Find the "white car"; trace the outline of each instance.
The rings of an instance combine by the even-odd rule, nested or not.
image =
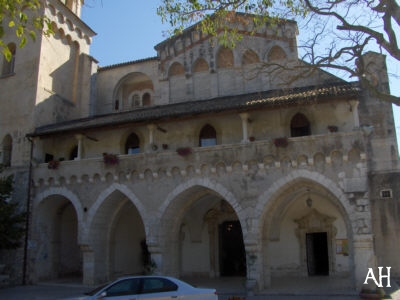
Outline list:
[[[128,277],[123,277],[105,285],[101,286],[90,292],[86,293],[86,296],[75,298],[68,298],[68,300],[97,300],[101,299],[108,300],[136,300],[140,299],[157,300],[175,299],[180,300],[219,300],[215,289],[195,288],[187,283],[172,277],[160,276],[130,276]]]

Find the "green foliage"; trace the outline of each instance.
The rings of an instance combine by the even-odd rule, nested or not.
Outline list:
[[[7,177],[1,177],[0,180],[0,249],[14,249],[19,247],[21,238],[24,236],[25,232],[24,226],[26,218],[26,214],[18,212],[18,204],[9,202],[9,199],[13,190],[13,179],[12,175]]]
[[[44,30],[43,33],[47,35],[52,34],[50,20],[41,14],[40,10],[43,0],[0,0],[0,48],[3,54],[8,61],[11,61],[12,53],[8,47],[8,43],[5,39],[4,41],[6,29],[8,28],[13,30],[18,41],[18,45],[20,48],[24,47],[29,39],[36,41],[36,32]]]
[[[273,25],[281,22],[282,17],[288,18],[298,16],[306,16],[307,10],[302,0],[235,0],[227,1],[205,0],[163,0],[162,5],[158,7],[157,14],[161,17],[163,22],[167,22],[172,28],[169,34],[179,34],[188,26],[198,23],[199,29],[204,33],[213,36],[218,37],[219,42],[225,46],[233,48],[236,42],[241,40],[242,35],[238,27],[245,27],[248,32],[255,33],[257,29],[267,23]]]

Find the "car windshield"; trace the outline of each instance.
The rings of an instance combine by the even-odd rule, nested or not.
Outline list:
[[[92,290],[88,292],[85,292],[85,295],[92,296],[102,289],[110,283],[106,283],[104,284],[99,286]]]

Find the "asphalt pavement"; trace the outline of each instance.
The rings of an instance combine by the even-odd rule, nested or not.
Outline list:
[[[90,289],[81,285],[55,284],[50,284],[47,283],[43,284],[18,286],[0,289],[0,300],[60,300],[71,297],[83,295],[85,291],[91,290]],[[361,299],[355,295],[296,295],[290,294],[270,295],[266,295],[248,296],[238,295],[233,299],[242,300],[295,300],[332,300],[336,299],[341,300],[350,300]],[[233,295],[223,294],[219,294],[219,300],[231,300]]]

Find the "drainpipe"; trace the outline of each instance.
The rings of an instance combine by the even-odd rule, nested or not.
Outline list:
[[[33,147],[34,144],[33,141],[30,137],[27,136],[28,141],[29,139],[30,145],[30,151],[29,164],[28,179],[27,192],[26,213],[26,221],[25,225],[26,231],[24,245],[23,266],[23,279],[22,284],[25,285],[27,284],[27,280],[28,258],[28,249],[30,221],[30,216],[31,210],[30,212],[31,200],[31,192],[32,170]]]

